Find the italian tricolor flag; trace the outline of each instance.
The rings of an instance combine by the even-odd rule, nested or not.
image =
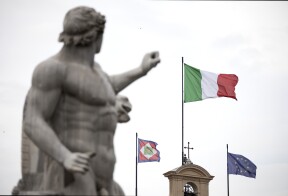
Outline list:
[[[237,100],[235,92],[235,87],[238,82],[238,77],[234,74],[218,74],[205,71],[192,67],[184,63],[184,72],[185,70],[184,79],[184,102],[192,102],[207,99],[207,98],[226,97],[233,98]]]

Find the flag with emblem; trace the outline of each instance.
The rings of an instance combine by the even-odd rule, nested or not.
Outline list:
[[[232,174],[245,176],[247,177],[256,178],[256,170],[257,168],[255,164],[251,161],[245,157],[241,155],[236,154],[228,153],[227,166],[228,164],[228,174]]]
[[[152,141],[145,140],[138,138],[138,161],[139,163],[144,162],[149,162],[160,161],[160,152],[156,149],[157,143]]]

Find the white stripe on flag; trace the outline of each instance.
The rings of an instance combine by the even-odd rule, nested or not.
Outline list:
[[[202,78],[201,82],[202,92],[202,99],[217,97],[218,97],[217,94],[218,90],[218,86],[217,82],[218,74],[217,74],[210,72],[200,70],[201,72]]]

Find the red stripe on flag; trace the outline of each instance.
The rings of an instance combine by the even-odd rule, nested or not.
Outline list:
[[[218,90],[217,95],[220,97],[228,97],[233,98],[237,100],[235,90],[235,86],[236,86],[238,82],[238,78],[237,75],[233,74],[219,74],[218,77],[217,82],[218,86]]]

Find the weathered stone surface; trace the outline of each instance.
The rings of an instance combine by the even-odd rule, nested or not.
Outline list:
[[[209,196],[209,183],[214,177],[209,174],[208,171],[201,167],[201,166],[197,165],[190,163],[192,164],[186,164],[165,173],[163,175],[169,179],[169,196],[176,196],[183,195],[183,189],[186,184],[187,184],[193,187],[194,193],[195,195],[200,196]]]
[[[129,113],[133,107],[127,97],[118,94],[122,90],[139,78],[145,75],[160,62],[159,52],[146,53],[140,66],[121,74],[110,76],[103,71],[101,67],[95,60],[95,54],[100,53],[106,19],[102,14],[89,7],[80,6],[69,10],[64,18],[63,31],[59,37],[59,41],[64,43],[62,49],[55,55],[45,60],[36,66],[33,74],[31,87],[28,92],[25,102],[23,116],[22,153],[22,179],[17,187],[13,190],[13,194],[28,195],[34,194],[47,195],[124,195],[123,189],[112,179],[116,160],[113,142],[117,124],[130,121]]]

